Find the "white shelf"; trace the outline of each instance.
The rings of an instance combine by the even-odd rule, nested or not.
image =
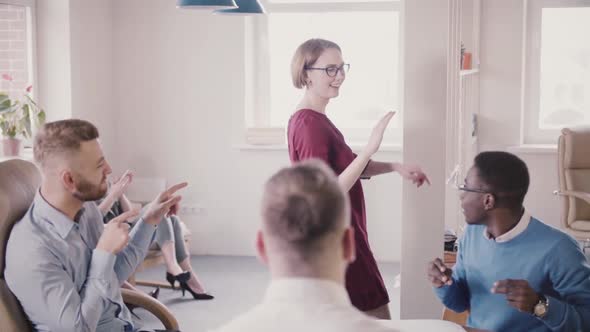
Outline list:
[[[477,74],[479,73],[479,69],[471,69],[469,70],[460,70],[460,76],[465,76]]]

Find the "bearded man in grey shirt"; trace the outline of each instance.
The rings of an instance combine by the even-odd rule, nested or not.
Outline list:
[[[175,193],[187,183],[176,184],[157,196],[130,233],[128,225],[124,221],[137,215],[137,211],[126,212],[104,226],[101,213],[94,202],[104,196],[107,190],[107,177],[112,171],[102,151],[97,128],[87,121],[71,119],[47,123],[37,135],[34,144],[34,158],[42,173],[42,184],[25,216],[13,228],[7,246],[6,269],[6,280],[10,289],[17,297],[37,331],[138,331],[122,299],[120,286],[144,259],[156,228],[164,216],[176,213],[181,196]]]

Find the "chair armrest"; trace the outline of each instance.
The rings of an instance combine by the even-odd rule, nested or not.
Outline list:
[[[561,191],[558,190],[554,191],[554,194],[561,196],[570,196],[584,200],[586,203],[590,204],[590,193],[583,192],[577,191]]]
[[[132,304],[144,308],[158,318],[163,324],[165,329],[170,330],[179,330],[179,326],[178,322],[172,313],[168,309],[167,307],[157,300],[143,293],[127,289],[121,289],[123,301],[128,304]]]

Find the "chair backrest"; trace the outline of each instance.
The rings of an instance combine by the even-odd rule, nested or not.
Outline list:
[[[37,168],[33,163],[23,160],[18,159],[9,160],[0,163],[0,314],[1,328],[2,332],[32,331],[32,327],[25,314],[19,302],[9,289],[4,278],[6,249],[8,239],[13,226],[17,221],[21,219],[28,209],[32,202],[41,182],[41,176]]]
[[[559,138],[558,145],[558,179],[560,191],[574,191],[590,193],[590,128],[564,128]],[[569,196],[562,196],[562,223],[565,228],[579,237],[582,233],[587,233],[590,238],[590,204],[581,199]]]

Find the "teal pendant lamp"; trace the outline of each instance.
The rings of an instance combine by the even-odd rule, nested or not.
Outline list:
[[[215,9],[227,9],[238,8],[234,0],[177,0],[177,8],[186,9],[208,10]]]
[[[246,15],[265,14],[265,10],[260,2],[256,0],[235,0],[238,6],[237,8],[215,10],[214,13],[224,15]]]

